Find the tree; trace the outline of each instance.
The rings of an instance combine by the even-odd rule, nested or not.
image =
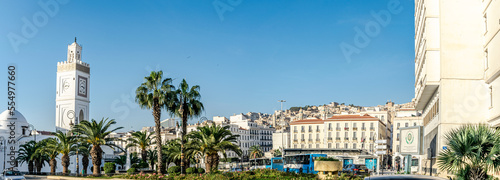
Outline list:
[[[273,153],[274,157],[281,157],[282,155],[281,151],[278,149],[274,150]]]
[[[205,167],[208,173],[216,171],[218,169],[219,159],[220,159],[219,154],[220,152],[227,159],[227,151],[232,151],[241,156],[242,152],[240,148],[237,144],[237,139],[240,135],[233,135],[229,129],[229,126],[225,126],[223,127],[219,125],[213,124],[200,127],[197,127],[198,131],[192,131],[188,136],[192,141],[192,148],[198,149],[205,157]]]
[[[91,144],[90,144],[87,142],[79,142],[78,146],[77,144],[78,154],[82,156],[81,163],[82,161],[82,167],[83,173],[81,173],[86,175],[89,164],[89,160],[91,148]],[[71,155],[76,155],[76,153],[74,152],[72,152]],[[77,139],[80,141],[81,141],[79,138]]]
[[[100,169],[102,156],[103,152],[102,151],[101,146],[108,146],[112,148],[115,147],[120,149],[121,148],[111,143],[113,141],[120,141],[115,138],[108,137],[109,134],[124,127],[120,127],[112,129],[111,128],[112,125],[116,124],[116,121],[113,119],[104,119],[97,121],[93,119],[90,121],[82,121],[78,124],[74,126],[74,132],[79,134],[80,140],[88,143],[92,145],[90,152],[92,158],[93,168],[93,176],[100,176]]]
[[[171,102],[173,95],[174,86],[171,85],[173,79],[169,78],[162,79],[163,73],[161,70],[157,72],[153,71],[150,75],[144,78],[146,80],[136,89],[136,97],[135,99],[142,109],[146,109],[153,110],[152,114],[154,118],[155,123],[156,145],[158,157],[158,174],[162,174],[163,165],[161,149],[162,147],[161,142],[161,131],[160,127],[161,111],[162,108],[167,108]]]
[[[147,157],[149,158],[147,158],[150,165],[151,169],[154,169],[154,165],[157,161],[158,157],[157,151],[149,149],[148,151],[147,149]]]
[[[123,168],[126,164],[127,157],[125,156],[127,155],[120,155],[122,156],[115,157],[114,162],[118,165],[120,165],[120,168],[118,169],[123,169]]]
[[[130,138],[129,138],[126,140],[130,142],[126,147],[127,149],[131,147],[138,147],[141,151],[141,157],[144,162],[147,162],[147,149],[151,144],[152,146],[152,140],[151,136],[153,135],[152,133],[137,131],[132,133]]]
[[[55,149],[62,155],[61,160],[61,164],[63,167],[63,174],[67,174],[68,172],[68,168],[70,164],[70,153],[77,150],[76,141],[76,136],[70,136],[63,132],[58,130],[56,133],[52,133],[56,138],[55,142],[51,141],[49,142],[54,144],[50,144],[51,148],[53,145]]]
[[[201,96],[199,92],[200,90],[200,86],[196,85],[190,88],[185,79],[183,79],[178,88],[174,93],[174,96],[170,105],[168,109],[171,115],[179,117],[182,119],[181,145],[182,152],[184,150],[184,145],[186,144],[187,120],[193,117],[197,117],[201,114],[204,109],[203,103],[200,100]],[[185,170],[186,168],[185,164],[186,162],[183,155],[181,155],[181,164],[182,170],[181,174],[185,174]]]
[[[28,170],[29,174],[33,174],[34,170],[34,159],[36,151],[36,142],[34,141],[30,141],[22,145],[20,145],[18,154],[17,161],[21,164],[23,164],[25,161],[28,165]]]
[[[438,165],[440,169],[444,171],[455,172],[462,179],[487,179],[488,177],[487,172],[498,172],[500,169],[500,131],[492,128],[486,125],[481,124],[479,125],[466,125],[452,130],[445,135],[445,139],[448,141],[447,148],[440,153],[438,157]]]
[[[263,156],[263,151],[262,151],[260,146],[258,145],[254,145],[249,148],[249,152],[250,156],[252,156],[255,160],[255,158],[259,158]]]
[[[40,148],[37,149],[37,153],[39,156],[40,160],[43,164],[43,159],[48,159],[49,164],[51,169],[49,173],[54,174],[56,173],[57,164],[57,160],[56,159],[59,154],[61,148],[56,138],[48,138],[39,142]],[[41,171],[41,167],[40,165],[40,169]]]

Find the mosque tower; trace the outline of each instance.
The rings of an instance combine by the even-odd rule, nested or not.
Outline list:
[[[75,41],[70,45],[68,45],[67,60],[62,62],[58,62],[57,67],[56,99],[56,118],[55,125],[57,130],[65,131],[70,130],[72,126],[83,120],[89,120],[89,110],[90,96],[89,92],[90,78],[90,66],[81,60],[82,56],[82,47],[77,43],[75,37]]]

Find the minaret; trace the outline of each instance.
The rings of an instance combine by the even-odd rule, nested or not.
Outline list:
[[[85,63],[81,60],[82,47],[77,43],[76,40],[72,44],[68,45],[67,60],[62,62],[58,62],[57,67],[56,99],[56,118],[55,125],[57,130],[65,131],[70,130],[72,126],[83,120],[89,120],[89,102],[90,68],[89,64]]]

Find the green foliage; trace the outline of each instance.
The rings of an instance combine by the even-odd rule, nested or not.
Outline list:
[[[123,175],[113,176],[114,178],[129,179],[136,179],[147,180],[151,179],[164,180],[189,180],[193,179],[200,180],[230,180],[235,179],[239,180],[268,179],[287,179],[302,180],[317,179],[317,175],[313,174],[305,174],[288,173],[275,170],[265,169],[259,169],[250,171],[242,172],[225,172],[223,173],[219,172],[215,173],[199,174],[188,174],[184,176],[179,176],[178,174],[160,175],[154,173],[152,174],[145,174]],[[361,177],[351,177],[354,179],[358,179]]]
[[[137,168],[130,168],[127,170],[127,174],[130,174],[128,175],[133,174],[138,171],[135,169]]]
[[[114,173],[116,168],[116,166],[114,162],[107,162],[103,165],[105,166],[103,167],[106,174]]]
[[[197,168],[197,173],[201,174],[205,173],[205,169],[201,168]]]
[[[469,179],[488,179],[487,172],[491,171],[496,172],[500,171],[500,131],[496,129],[492,128],[487,125],[479,124],[481,125],[468,125],[449,131],[445,136],[446,140],[448,141],[446,150],[441,151],[438,157],[438,165],[441,170],[445,171],[454,172],[458,178]]]
[[[317,161],[340,161],[338,159],[331,157],[320,157],[315,160]]]
[[[167,171],[169,174],[176,174],[180,173],[181,169],[180,166],[171,166],[173,167],[169,167]]]
[[[186,173],[189,174],[196,173],[196,168],[194,167],[190,167],[186,169]]]

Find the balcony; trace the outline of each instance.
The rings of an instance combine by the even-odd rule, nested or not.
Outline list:
[[[305,130],[301,130],[302,133],[305,133]]]
[[[343,138],[347,141],[349,140],[349,137],[347,137]]]
[[[353,141],[357,141],[357,137],[353,137],[352,139]]]
[[[375,131],[375,128],[374,127],[370,127],[370,131]]]
[[[366,129],[366,127],[362,127],[361,130],[365,131]]]
[[[298,133],[298,131],[296,130],[292,131],[295,133]]]
[[[328,140],[328,142],[333,142],[333,138],[329,137]]]
[[[312,142],[314,140],[312,139],[308,139],[309,142]]]
[[[316,139],[316,142],[319,143],[321,142],[320,139]]]
[[[297,143],[299,141],[296,139],[294,139],[294,143]]]
[[[358,130],[358,128],[357,127],[353,127],[353,130]]]
[[[348,131],[349,129],[349,127],[345,127],[344,130]]]
[[[341,131],[341,129],[342,128],[338,127],[337,126],[336,131]]]
[[[308,132],[310,132],[310,133],[314,131],[311,129],[310,128]]]
[[[320,131],[320,129],[318,129],[315,131],[319,133]]]
[[[340,137],[336,137],[336,142],[340,142],[341,138]]]
[[[334,129],[332,128],[328,128],[328,131],[332,131]]]

